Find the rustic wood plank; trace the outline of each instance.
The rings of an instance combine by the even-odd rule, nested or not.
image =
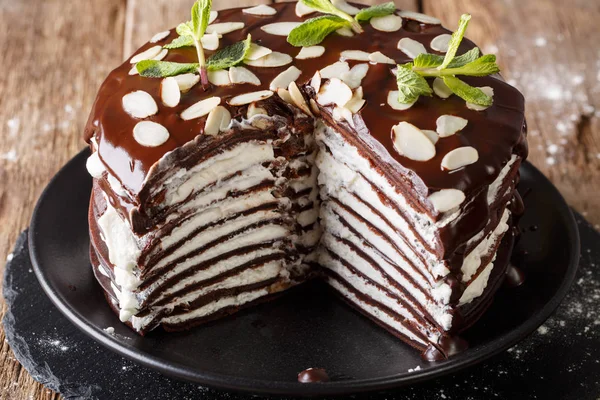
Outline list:
[[[0,6],[0,52],[11,68],[5,68],[0,76],[0,149],[0,261],[0,274],[4,268],[4,262],[20,231],[27,227],[33,206],[43,188],[60,167],[84,146],[81,133],[98,87],[110,70],[120,62],[126,0],[108,0],[88,2],[65,2],[61,0],[31,0],[27,1],[1,1]],[[0,328],[0,399],[13,400],[38,399],[51,400],[59,397],[33,380],[14,358]],[[3,315],[6,306],[1,305]]]
[[[526,99],[527,117],[529,128],[530,160],[548,176],[559,189],[567,201],[598,227],[600,222],[600,141],[600,83],[598,52],[591,49],[596,49],[600,40],[600,32],[597,28],[596,18],[600,13],[600,3],[580,0],[565,2],[554,0],[521,1],[443,0],[424,0],[424,12],[441,18],[447,27],[454,29],[461,13],[469,11],[473,16],[467,35],[481,46],[484,52],[496,53],[505,78],[523,92]]]
[[[152,37],[155,33],[173,28],[183,21],[189,19],[190,10],[194,0],[154,0],[150,2],[142,0],[129,0],[127,6],[127,13],[123,54],[126,58]],[[233,0],[229,1],[213,1],[213,9],[218,10],[226,8],[241,7],[250,6],[260,4],[270,4],[271,0]]]

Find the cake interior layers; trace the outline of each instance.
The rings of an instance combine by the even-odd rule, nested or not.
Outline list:
[[[96,275],[121,319],[138,332],[145,333],[159,325],[169,330],[185,329],[253,303],[317,275],[321,276],[348,301],[368,316],[413,346],[423,350],[460,328],[454,318],[464,304],[477,309],[477,303],[488,304],[484,295],[494,264],[497,249],[510,224],[510,212],[507,207],[512,198],[519,161],[514,155],[486,191],[490,215],[483,229],[460,247],[466,251],[458,268],[440,256],[434,245],[443,229],[468,217],[469,206],[435,222],[376,170],[365,156],[365,151],[354,146],[338,131],[319,119],[311,129],[300,132],[290,130],[281,140],[253,139],[230,146],[225,139],[222,151],[188,168],[174,169],[152,193],[163,200],[150,199],[154,207],[168,210],[156,228],[142,235],[135,234],[124,210],[132,200],[125,191],[114,190],[108,170],[95,182],[89,217],[92,236],[92,255]],[[292,157],[276,156],[288,140],[303,144]],[[242,134],[265,127],[265,118],[259,120],[244,121]]]

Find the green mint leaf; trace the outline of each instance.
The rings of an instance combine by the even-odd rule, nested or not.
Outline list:
[[[485,55],[476,59],[476,60],[457,68],[449,68],[439,72],[443,75],[454,75],[477,76],[487,76],[496,73],[500,71],[499,67],[496,63],[496,55]]]
[[[211,56],[207,61],[207,69],[210,71],[225,69],[240,64],[245,59],[250,49],[251,41],[251,37],[249,34],[246,40],[238,42],[220,50]]]
[[[413,66],[412,62],[404,65],[398,65],[397,70],[397,81],[399,93],[399,101],[406,104],[411,103],[417,100],[419,96],[423,95],[426,96],[432,96],[433,92],[425,78],[412,70]]]
[[[368,21],[372,18],[377,17],[381,17],[386,16],[392,14],[396,11],[396,7],[394,2],[383,3],[385,4],[375,5],[361,10],[356,16],[355,14],[355,19],[360,22],[364,22]]]
[[[414,67],[418,69],[436,68],[441,65],[442,65],[443,61],[443,56],[432,54],[426,53],[422,53],[417,56],[413,61]]]
[[[305,5],[323,13],[337,16],[347,21],[351,24],[352,29],[359,33],[363,31],[359,23],[351,16],[345,12],[337,8],[332,4],[330,0],[301,0]]]
[[[433,54],[425,53],[423,54],[419,54],[413,61],[415,68],[419,69],[436,68],[443,64],[444,56],[437,55]],[[456,68],[461,67],[475,60],[480,56],[480,52],[479,48],[475,47],[462,55],[456,56],[448,66],[448,68]]]
[[[443,63],[437,69],[442,69],[447,68],[454,58],[466,31],[469,22],[471,18],[471,14],[463,14],[460,19],[459,26],[457,31],[453,33],[449,44],[449,48],[446,54]]]
[[[480,49],[476,47],[459,56],[456,56],[448,66],[448,68],[455,68],[463,66],[475,60],[480,56]]]
[[[190,20],[189,22],[181,23],[177,26],[176,31],[180,36],[188,36],[192,37],[193,35],[193,31]]]
[[[341,28],[348,26],[348,22],[345,20],[339,17],[331,15],[326,15],[310,19],[293,29],[287,37],[287,41],[292,45],[298,47],[303,47],[312,46],[320,43],[330,34]]]
[[[153,60],[144,60],[136,63],[136,68],[139,74],[144,77],[157,78],[169,77],[192,72],[197,72],[199,65],[198,63],[181,63]]]
[[[190,36],[179,36],[179,37],[175,39],[170,43],[164,46],[163,47],[167,49],[176,49],[184,47],[195,46],[194,39]]]
[[[471,86],[457,78],[453,76],[444,76],[443,79],[444,83],[449,87],[451,91],[467,102],[478,105],[483,106],[491,106],[493,102],[492,98],[484,93],[481,89]]]
[[[191,13],[191,19],[193,35],[194,38],[199,41],[204,34],[208,25],[209,18],[212,5],[212,0],[196,0],[192,8]]]

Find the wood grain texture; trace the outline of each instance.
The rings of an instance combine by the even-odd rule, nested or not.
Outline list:
[[[19,1],[1,0],[0,5],[0,51],[8,65],[0,75],[0,179],[0,260],[4,261],[13,246],[19,232],[27,227],[36,200],[46,184],[59,168],[82,148],[81,132],[99,86],[108,72],[122,60],[122,46],[125,10],[125,0],[81,1],[43,0]],[[53,399],[58,397],[33,380],[17,362],[4,339],[4,333],[0,330],[0,400]],[[1,273],[5,262],[0,262]]]
[[[5,260],[19,232],[27,227],[35,201],[53,174],[82,147],[81,132],[98,87],[108,72],[155,33],[169,28],[187,18],[193,0],[99,0],[89,1],[33,0],[0,0],[0,52],[11,66],[0,75],[0,215],[0,260]],[[599,95],[600,89],[600,60],[596,50],[600,37],[596,22],[600,16],[600,4],[584,0],[572,0],[566,3],[560,0],[395,0],[398,8],[423,11],[441,18],[446,26],[454,29],[461,13],[470,12],[474,16],[467,35],[479,44],[485,52],[497,53],[505,78],[525,93],[530,135],[530,159],[551,178],[572,205],[587,216],[592,223],[600,225],[600,149]],[[33,381],[13,357],[0,329],[0,400],[52,400],[60,397]],[[216,9],[265,3],[270,0],[213,1]],[[380,3],[386,0],[368,0],[368,4]]]

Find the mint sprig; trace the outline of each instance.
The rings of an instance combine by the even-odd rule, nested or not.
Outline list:
[[[199,63],[180,63],[164,61],[150,60],[144,60],[136,63],[136,68],[140,76],[152,78],[160,78],[180,75],[180,74],[195,72],[199,69]]]
[[[349,23],[351,28],[357,33],[362,33],[363,30],[359,23],[352,16],[341,10],[337,8],[332,4],[330,0],[301,0],[302,3],[311,8],[326,14],[331,14],[343,19]]]
[[[186,23],[183,28],[182,31],[187,34],[189,28],[196,48],[198,58],[200,77],[202,86],[205,87],[209,84],[204,51],[201,40],[207,28],[212,4],[212,0],[196,0],[191,11],[191,23]]]
[[[449,46],[449,50],[444,57],[433,54],[421,54],[414,59],[412,63],[397,66],[397,80],[399,91],[399,102],[407,104],[415,102],[420,95],[431,96],[431,91],[425,77],[440,77],[454,94],[470,103],[485,106],[490,106],[494,100],[478,88],[469,85],[456,77],[456,75],[481,77],[500,72],[494,55],[486,55],[480,56],[479,48],[474,48],[460,56],[455,56],[462,41],[471,16],[465,13],[461,18],[458,30],[453,33]],[[423,87],[424,82],[427,88]]]
[[[383,4],[375,5],[361,10],[355,16],[356,21],[362,22],[366,22],[373,18],[386,16],[392,14],[396,11],[396,7],[394,2],[388,2]]]
[[[403,103],[412,103],[418,99],[420,95],[428,96],[432,96],[433,91],[424,77],[413,71],[411,62],[407,64],[398,66],[397,79],[399,91],[399,95]]]
[[[298,26],[291,31],[287,38],[288,43],[294,46],[300,47],[302,46],[306,47],[316,45],[322,42],[328,35],[341,28],[349,26],[348,25],[347,21],[335,15],[326,15],[313,18],[308,20]]]
[[[211,71],[229,68],[238,65],[245,59],[249,52],[251,44],[251,35],[248,33],[247,39],[236,43],[220,50],[210,57],[207,62],[207,69]]]

